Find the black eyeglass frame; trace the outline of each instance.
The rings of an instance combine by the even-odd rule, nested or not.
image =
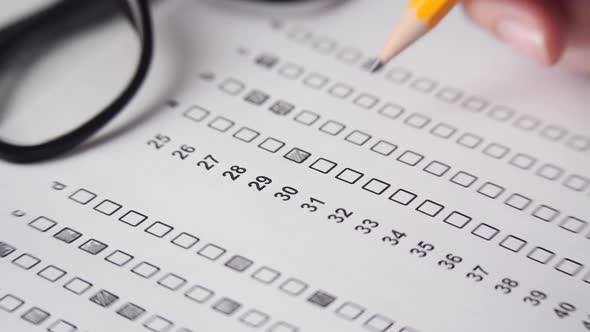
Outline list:
[[[127,16],[137,33],[141,42],[139,59],[131,79],[119,95],[108,105],[89,120],[78,127],[62,135],[42,143],[33,145],[23,145],[13,144],[0,140],[0,158],[14,163],[30,163],[43,161],[51,159],[70,151],[88,139],[107,124],[121,112],[135,96],[145,80],[152,62],[154,49],[153,24],[148,0],[121,0],[127,10]],[[22,36],[38,29],[43,29],[44,25],[58,19],[64,15],[80,9],[80,5],[87,4],[86,1],[76,0],[62,0],[53,6],[34,15],[9,26],[1,31],[0,49],[8,49],[20,42]]]

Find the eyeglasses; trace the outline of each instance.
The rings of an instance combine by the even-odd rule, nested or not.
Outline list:
[[[6,60],[14,56],[15,50],[24,48],[25,41],[29,41],[52,25],[70,18],[82,17],[84,13],[100,11],[108,15],[114,10],[123,14],[131,24],[140,42],[139,58],[129,80],[110,103],[87,121],[63,134],[38,144],[26,145],[16,144],[0,139],[0,158],[8,161],[20,163],[29,163],[41,161],[53,158],[70,151],[85,141],[108,123],[119,114],[134,97],[145,80],[152,61],[153,53],[153,31],[151,15],[148,0],[106,0],[92,1],[70,0],[61,0],[50,7],[41,10],[0,30],[0,65],[6,65]]]

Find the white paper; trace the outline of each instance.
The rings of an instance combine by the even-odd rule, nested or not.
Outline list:
[[[155,3],[156,59],[145,87],[125,113],[95,139],[69,156],[31,166],[0,162],[0,204],[2,212],[0,259],[0,331],[8,331],[378,331],[590,331],[590,137],[590,81],[562,70],[537,68],[471,25],[458,7],[440,27],[377,74],[371,75],[361,66],[377,51],[405,4],[399,2],[374,0],[286,6],[230,1],[171,1]],[[92,33],[91,41],[113,46],[88,52],[90,41],[47,56],[52,65],[38,68],[37,76],[20,89],[2,126],[3,136],[29,141],[70,127],[96,109],[82,106],[108,98],[112,83],[133,64],[133,38],[121,20]],[[86,65],[94,60],[106,66],[99,73]],[[80,81],[86,69],[96,75]],[[63,87],[77,85],[76,94]]]

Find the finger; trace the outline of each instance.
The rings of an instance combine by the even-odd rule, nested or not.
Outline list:
[[[564,25],[565,17],[560,1],[542,0],[464,0],[463,4],[467,13],[478,25],[491,32],[500,39],[508,43],[535,62],[548,65],[557,63],[565,49],[565,38]]]
[[[590,1],[586,0],[569,0],[564,2],[566,19],[566,23],[565,27],[567,35],[566,49],[562,62],[567,66],[584,72],[590,74]]]

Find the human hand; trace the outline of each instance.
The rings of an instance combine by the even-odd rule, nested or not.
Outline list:
[[[463,5],[469,16],[479,25],[514,47],[535,62],[547,65],[561,64],[590,75],[590,0],[464,0]]]

